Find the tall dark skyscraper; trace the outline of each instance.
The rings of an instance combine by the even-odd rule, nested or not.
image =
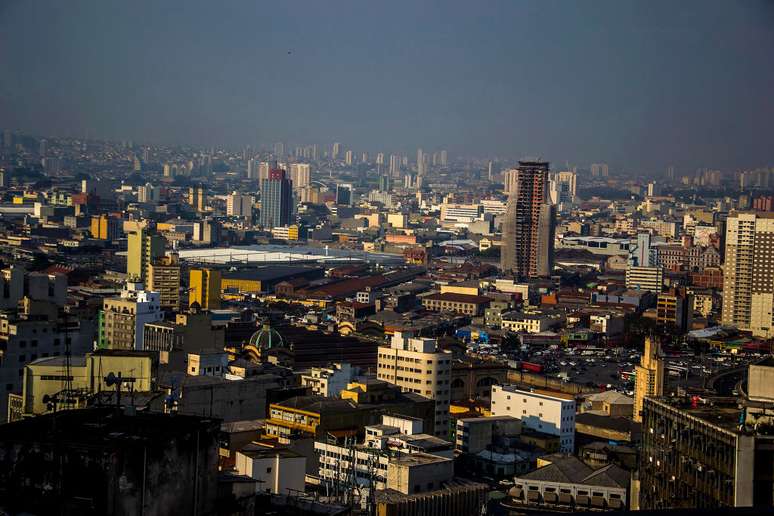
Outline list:
[[[519,161],[519,167],[512,172],[512,183],[509,190],[509,197],[503,227],[503,241],[501,253],[501,269],[506,273],[510,273],[520,278],[550,276],[553,266],[553,243],[556,211],[554,206],[550,206],[547,196],[547,182],[549,163],[537,160]]]
[[[288,225],[291,221],[292,211],[292,183],[286,176],[285,170],[279,169],[274,169],[269,172],[269,178],[261,180],[261,199],[260,224],[265,228],[269,228]]]

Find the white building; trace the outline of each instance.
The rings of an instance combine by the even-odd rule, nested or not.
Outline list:
[[[573,453],[574,449],[576,403],[572,396],[561,393],[538,390],[528,391],[509,385],[503,386],[493,384],[491,398],[491,411],[493,416],[511,416],[521,420],[522,428],[530,429],[547,434],[560,437],[560,451],[564,453]]]
[[[354,381],[358,371],[357,368],[353,368],[349,363],[334,363],[329,367],[315,367],[311,368],[310,372],[301,376],[301,382],[302,386],[311,388],[313,394],[328,397],[339,398],[341,390],[346,388],[348,384]]]
[[[663,283],[663,267],[642,267],[629,265],[626,270],[626,275],[625,284],[627,289],[635,289],[646,290],[658,293],[662,291]]]
[[[258,480],[257,491],[266,493],[288,495],[298,495],[304,492],[305,484],[306,457],[294,451],[284,448],[270,448],[252,444],[235,453],[235,466],[237,473]]]
[[[306,187],[311,183],[311,176],[310,165],[307,163],[294,163],[290,165],[290,178],[292,182],[292,189],[297,190]]]
[[[501,315],[501,328],[514,332],[523,332],[535,334],[544,332],[561,325],[565,322],[565,314],[559,311],[537,311],[532,313],[518,312],[517,311],[506,313]]]
[[[390,347],[382,346],[378,347],[378,362],[377,375],[378,379],[397,385],[405,392],[412,392],[435,400],[436,406],[434,435],[446,438],[449,434],[449,411],[451,392],[452,352],[438,349],[436,339],[414,338],[397,331],[393,336]]]
[[[227,216],[244,218],[251,222],[252,218],[253,198],[249,195],[245,195],[234,191],[233,193],[227,196]]]

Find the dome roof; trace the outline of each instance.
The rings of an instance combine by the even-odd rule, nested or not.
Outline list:
[[[259,349],[285,348],[285,344],[284,340],[279,332],[271,327],[268,323],[264,323],[261,329],[255,332],[251,337],[248,344],[254,346]]]

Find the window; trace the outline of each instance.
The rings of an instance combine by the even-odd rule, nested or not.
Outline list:
[[[267,467],[266,470],[266,472],[267,474],[272,472],[272,468],[271,467]]]

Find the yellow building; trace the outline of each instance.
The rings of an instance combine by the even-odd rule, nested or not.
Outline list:
[[[199,186],[191,187],[189,189],[188,203],[198,212],[202,212],[205,211],[206,200],[206,196],[204,186],[200,185]]]
[[[221,274],[218,270],[203,268],[205,269],[191,269],[189,275],[189,306],[196,302],[202,309],[209,310],[221,308]]]
[[[120,230],[120,225],[118,220],[107,215],[101,215],[91,216],[90,231],[92,238],[102,240],[112,240],[118,237]]]
[[[272,237],[276,239],[281,239],[291,241],[295,241],[299,240],[299,229],[297,225],[291,225],[287,226],[283,226],[277,227],[272,228]]]
[[[641,359],[641,364],[635,367],[635,388],[634,421],[638,422],[642,422],[642,411],[645,397],[659,397],[663,395],[664,381],[664,361],[660,356],[660,345],[651,338],[646,338],[644,352]]]
[[[147,289],[155,292],[159,292],[161,302],[160,306],[164,309],[178,310],[180,305],[180,278],[181,269],[177,252],[164,256],[149,265],[148,272]]]
[[[165,244],[165,240],[163,236],[151,232],[147,227],[139,227],[128,233],[127,266],[127,275],[131,278],[138,279],[144,283],[147,281],[149,266],[156,260],[164,256]]]
[[[100,350],[83,356],[75,356],[71,358],[70,374],[72,378],[70,387],[73,391],[70,397],[73,402],[62,401],[56,410],[84,407],[87,396],[103,391],[115,391],[116,385],[108,386],[104,380],[111,372],[116,376],[120,375],[125,380],[120,387],[122,391],[149,392],[153,389],[156,364],[152,353],[133,351]],[[22,393],[24,416],[30,416],[43,414],[49,411],[48,403],[44,401],[44,396],[51,397],[63,391],[65,374],[65,360],[63,356],[40,358],[25,366]]]

